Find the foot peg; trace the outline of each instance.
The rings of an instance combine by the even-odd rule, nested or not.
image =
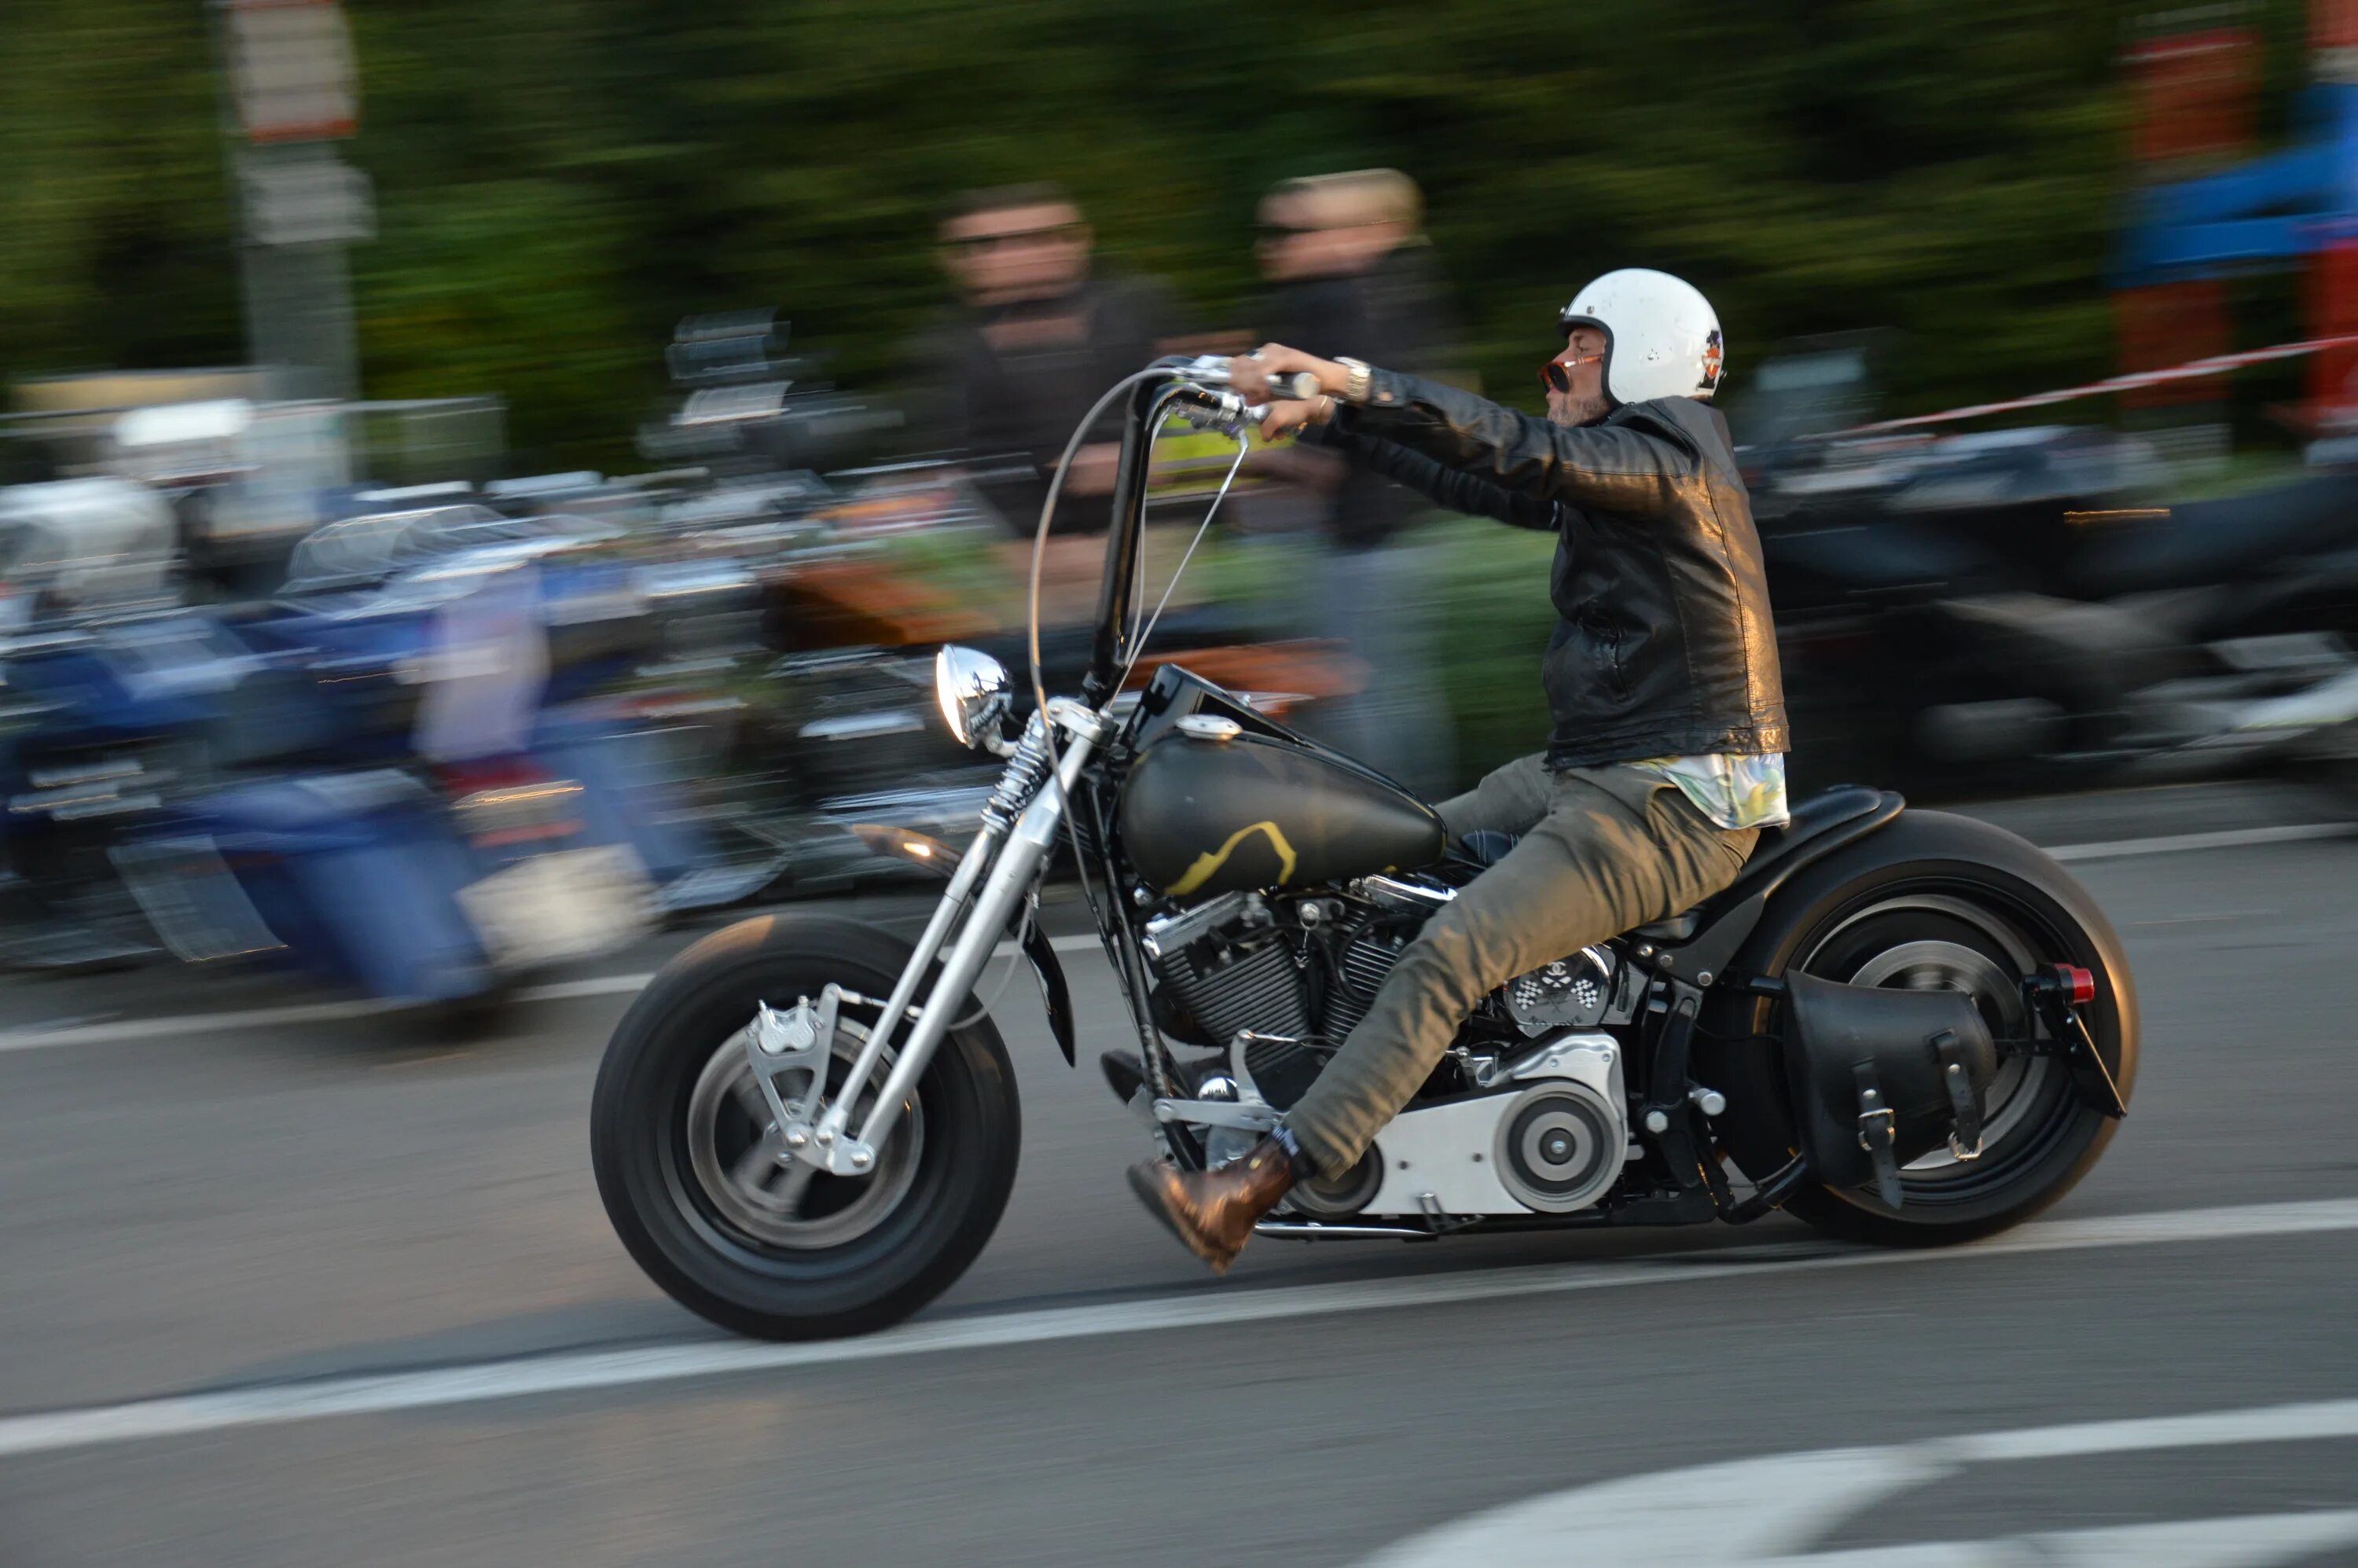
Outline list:
[[[1118,1100],[1127,1107],[1144,1087],[1145,1075],[1141,1058],[1134,1054],[1124,1052],[1105,1052],[1098,1058],[1101,1071],[1109,1087]]]
[[[1134,1052],[1105,1052],[1098,1058],[1101,1072],[1112,1094],[1126,1106],[1137,1106],[1146,1112],[1151,1122],[1152,1092],[1141,1057]],[[1174,1087],[1183,1098],[1195,1098],[1204,1087],[1206,1074],[1223,1071],[1217,1060],[1199,1060],[1194,1063],[1169,1059]]]

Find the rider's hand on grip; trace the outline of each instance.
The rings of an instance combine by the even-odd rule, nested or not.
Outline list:
[[[1308,425],[1323,423],[1333,414],[1333,399],[1321,392],[1306,399],[1272,401],[1254,410],[1260,416],[1259,432],[1264,441],[1273,440]]]
[[[1264,408],[1259,429],[1264,440],[1274,439],[1304,425],[1322,422],[1332,415],[1334,406],[1326,388],[1343,384],[1349,375],[1345,366],[1282,344],[1269,342],[1250,355],[1230,361],[1230,390]]]
[[[1298,401],[1317,395],[1330,384],[1339,385],[1347,374],[1344,368],[1296,349],[1274,342],[1266,344],[1251,354],[1229,360],[1229,387],[1251,404],[1264,404],[1275,399]]]

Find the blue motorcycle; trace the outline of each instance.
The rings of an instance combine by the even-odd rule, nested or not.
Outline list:
[[[622,563],[595,558],[579,533],[482,514],[338,524],[297,551],[295,576],[276,603],[234,611],[176,611],[136,622],[86,624],[16,641],[5,656],[15,709],[10,862],[38,871],[17,882],[47,892],[16,925],[32,947],[72,900],[106,903],[113,947],[92,936],[81,946],[138,956],[131,927],[192,964],[268,957],[372,996],[411,1004],[492,1002],[526,973],[620,946],[673,908],[736,897],[694,828],[664,806],[662,780],[630,710],[595,695],[640,655],[648,633]]]

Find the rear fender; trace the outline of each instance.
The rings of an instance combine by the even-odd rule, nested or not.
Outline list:
[[[1692,938],[1660,941],[1662,968],[1704,984],[1729,973],[1736,956],[1758,927],[1772,899],[1800,873],[1898,820],[1906,806],[1902,795],[1886,790],[1871,805],[1863,800],[1860,814],[1825,828],[1772,860],[1748,866],[1725,891],[1704,907],[1703,922]]]
[[[2085,1013],[2094,1041],[2125,1102],[2132,1092],[2140,1022],[2134,983],[2119,937],[2093,897],[2064,868],[2023,838],[1989,824],[1940,811],[1912,810],[1876,831],[1795,869],[1769,893],[1741,945],[1713,979],[1695,1038],[1693,1076],[1726,1095],[1730,1111],[1714,1121],[1714,1131],[1747,1173],[1761,1178],[1783,1165],[1799,1148],[1799,1134],[1790,1106],[1782,1044],[1788,1022],[1779,1003],[1746,989],[1752,978],[1783,978],[1810,934],[1851,903],[1873,898],[1881,885],[1950,881],[1961,887],[1985,885],[2038,909],[2063,938],[2064,951],[2053,956],[2095,973],[2097,1001]]]

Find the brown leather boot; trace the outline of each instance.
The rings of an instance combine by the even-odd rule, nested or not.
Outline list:
[[[1273,1140],[1264,1139],[1243,1157],[1215,1172],[1183,1172],[1163,1161],[1146,1161],[1130,1168],[1129,1182],[1149,1211],[1217,1273],[1226,1272],[1256,1225],[1295,1184],[1296,1176],[1289,1152]]]

